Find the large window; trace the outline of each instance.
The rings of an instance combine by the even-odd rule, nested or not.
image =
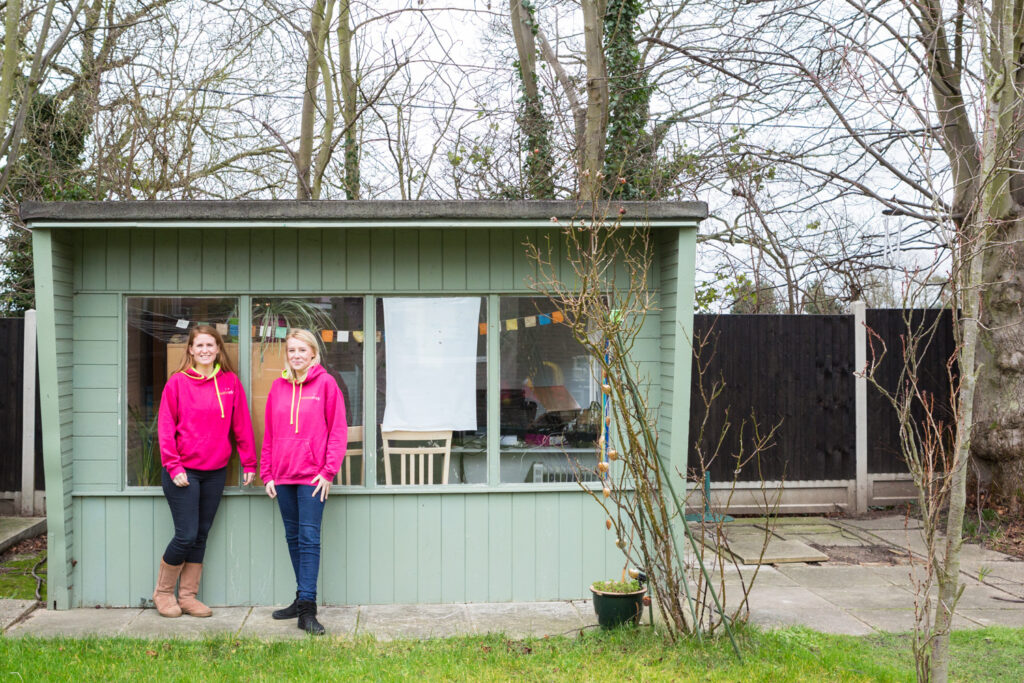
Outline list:
[[[549,483],[593,480],[600,418],[599,397],[589,357],[564,322],[563,314],[547,299],[538,297],[502,297],[500,303],[500,349],[501,483]]]
[[[225,341],[227,353],[238,368],[238,298],[176,297],[128,297],[127,301],[126,412],[126,480],[129,486],[159,486],[161,481],[161,462],[157,434],[157,416],[162,392],[168,378],[178,367],[184,355],[189,328],[197,324],[211,324],[220,332]],[[232,458],[228,476],[229,485],[238,483],[239,470],[237,458]]]
[[[363,396],[364,367],[363,302],[362,297],[326,297],[292,298],[267,297],[254,298],[252,308],[253,327],[252,331],[250,399],[258,454],[262,444],[266,403],[272,383],[285,369],[285,336],[289,328],[310,329],[320,338],[321,363],[337,382],[345,399],[346,414],[349,427],[349,452],[335,481],[341,485],[364,485],[364,461],[362,456]]]

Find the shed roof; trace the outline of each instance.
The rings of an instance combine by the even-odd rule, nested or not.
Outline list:
[[[92,223],[147,224],[220,221],[260,224],[290,222],[303,222],[450,221],[533,221],[602,215],[615,216],[624,208],[624,217],[671,224],[692,223],[708,217],[706,202],[602,202],[596,205],[572,201],[506,201],[494,200],[448,201],[302,201],[287,200],[205,201],[145,201],[25,202],[19,207],[22,221],[58,224]]]

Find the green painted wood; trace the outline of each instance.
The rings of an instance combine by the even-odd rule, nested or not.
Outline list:
[[[513,279],[512,286],[517,289],[527,287],[529,283],[535,281],[538,273],[536,261],[530,258],[527,253],[528,245],[539,246],[539,231],[531,229],[518,229],[513,231],[511,257],[513,268]]]
[[[397,542],[394,532],[395,528],[395,497],[373,497],[370,502],[370,546],[369,557],[373,580],[370,582],[369,603],[384,604],[395,602],[395,594],[394,577],[396,572],[395,565],[395,546]],[[402,520],[406,523],[410,520]]]
[[[130,229],[112,229],[107,231],[106,279],[105,288],[114,290],[127,289],[130,282]]]
[[[348,560],[347,556],[348,532],[345,516],[348,501],[335,493],[329,498],[325,507],[321,538],[321,565],[318,597],[325,603],[342,605],[347,603],[346,591],[348,580]]]
[[[394,260],[395,240],[395,230],[376,230],[370,233],[370,258],[372,265],[370,276],[370,289],[375,292],[389,292],[395,289],[395,271],[396,265]]]
[[[250,290],[255,293],[268,293],[274,291],[274,233],[270,231],[251,231],[250,236]]]
[[[278,537],[283,542],[283,526],[279,537],[273,535],[278,529],[275,522],[280,516],[276,506],[270,499],[264,496],[249,500],[248,542],[250,550],[249,599],[252,604],[276,604],[274,589],[275,575],[274,550]]]
[[[489,232],[490,244],[490,255],[484,261],[489,266],[489,283],[490,289],[498,291],[511,291],[515,289],[515,256],[513,255],[515,231],[511,230],[495,230]]]
[[[152,290],[154,286],[154,275],[155,271],[153,243],[155,235],[154,230],[131,230],[129,258],[131,259],[128,277],[128,285],[131,289],[141,291]]]
[[[345,562],[346,576],[344,604],[359,604],[369,602],[371,585],[380,571],[371,565],[370,547],[371,511],[370,505],[371,496],[346,496],[343,514],[347,544],[347,550]]]
[[[495,494],[488,502],[489,539],[488,546],[488,601],[511,601],[511,572],[513,551],[512,546],[512,494]]]
[[[500,298],[496,295],[489,295],[487,303],[487,339],[486,344],[488,359],[496,359],[500,357]],[[487,397],[500,396],[501,385],[500,368],[500,362],[489,362],[487,368]],[[500,482],[500,456],[488,458],[488,468],[487,481],[490,486],[497,486]],[[492,428],[487,429],[487,453],[500,453],[500,428]],[[488,425],[500,425],[500,402],[489,400],[486,407]]]
[[[459,291],[467,289],[467,252],[466,248],[467,236],[466,231],[441,231],[442,253],[441,281],[438,288],[453,291]]]
[[[250,231],[244,230],[230,230],[226,232],[225,245],[225,286],[229,291],[242,292],[248,290],[250,283]]]
[[[123,556],[119,554],[107,554],[104,573],[105,585],[104,597],[99,604],[106,602],[121,605],[129,605],[133,602],[130,590],[130,564],[123,561]],[[105,503],[105,525],[106,537],[105,548],[117,548],[123,545],[125,539],[130,537],[131,522],[130,513],[130,505],[131,499],[127,498],[98,499]]]
[[[457,603],[466,602],[467,559],[466,506],[467,496],[439,496],[441,517],[440,528],[441,534],[440,555],[443,560],[443,567],[441,579],[441,593],[439,603]]]
[[[178,287],[178,231],[156,231],[154,235],[153,249],[154,287],[157,291],[175,291]]]
[[[365,372],[363,381],[364,413],[361,420],[364,425],[364,439],[366,443],[377,444],[377,436],[378,428],[376,423],[377,407],[376,372]],[[376,339],[376,304],[373,296],[365,295],[363,305],[363,327],[366,339]],[[364,457],[364,478],[365,486],[370,489],[376,488],[378,480],[377,470],[378,462],[378,457]],[[363,368],[372,368],[376,366],[376,360],[377,344],[363,343]],[[364,447],[364,451],[369,453],[371,449]]]
[[[592,559],[583,557],[583,526],[584,522],[582,510],[585,505],[597,505],[589,497],[579,496],[557,495],[557,513],[559,537],[557,543],[557,555],[558,575],[557,598],[562,600],[578,597],[585,588],[583,581],[583,565]]]
[[[536,582],[533,599],[556,599],[559,594],[559,577],[558,550],[561,534],[569,532],[563,526],[564,521],[558,517],[559,507],[559,494],[549,493],[538,493],[533,498],[536,520],[533,531],[533,541],[537,549],[534,572]],[[517,525],[521,522],[517,519],[513,521]]]
[[[71,306],[76,317],[80,319],[88,317],[118,317],[121,312],[122,304],[120,295],[105,293],[79,293],[74,296]]]
[[[73,369],[72,380],[74,389],[85,388],[106,388],[118,386],[118,375],[117,370],[118,366],[113,364],[99,365],[75,364]]]
[[[75,435],[72,440],[75,461],[102,460],[112,460],[119,461],[121,457],[121,451],[120,446],[121,440],[119,436],[85,436]]]
[[[128,517],[131,523],[126,538],[132,553],[127,563],[129,570],[129,597],[128,606],[143,604],[139,601],[150,599],[154,588],[159,564],[158,554],[162,554],[165,545],[158,545],[152,533],[154,510],[154,505],[161,501],[155,498],[132,497],[127,499],[129,503]]]
[[[203,260],[203,246],[202,239],[203,231],[189,229],[180,231],[178,237],[178,258],[177,269],[178,285],[181,290],[188,291],[194,291],[201,288]]]
[[[122,465],[120,457],[104,460],[74,460],[72,464],[72,472],[76,488],[81,485],[85,486],[89,485],[106,486],[116,485],[120,481]]]
[[[120,435],[117,413],[76,413],[72,419],[75,436],[113,436]]]
[[[419,287],[428,290],[439,290],[445,287],[444,283],[445,255],[445,244],[443,238],[443,231],[432,229],[424,229],[419,231],[419,255]]]
[[[112,388],[104,388],[102,389],[77,389],[73,395],[73,410],[77,413],[113,413],[118,411],[119,390]]]
[[[83,568],[76,588],[82,603],[86,605],[108,605],[106,576],[108,553],[107,544],[105,498],[89,498],[83,500],[80,517],[83,531],[90,530],[88,537],[83,539],[79,558],[76,558]]]
[[[207,291],[215,291],[224,290],[226,286],[226,232],[222,230],[204,230],[202,234],[201,242],[202,250],[202,290]]]
[[[322,234],[322,251],[320,255],[322,276],[322,286],[326,292],[339,292],[347,289],[347,268],[346,231],[340,230],[324,230]]]
[[[402,533],[396,533],[394,528],[388,539],[392,545],[392,560],[390,564],[393,576],[392,601],[399,604],[411,604],[417,602],[418,577],[419,573],[418,538],[423,531],[424,520],[419,519],[417,512],[419,496],[401,496],[392,499],[393,511],[393,524],[401,528]]]
[[[73,326],[73,338],[75,342],[86,341],[117,341],[119,334],[119,325],[120,319],[116,316],[103,316],[81,317],[75,316]]]
[[[394,289],[401,291],[414,291],[420,288],[419,276],[421,255],[420,248],[419,231],[411,229],[400,229],[394,231],[394,261],[395,265],[394,274]]]
[[[442,603],[442,582],[445,575],[444,566],[447,560],[441,554],[442,538],[446,530],[445,521],[442,516],[441,495],[424,495],[413,498],[418,503],[415,513],[418,529],[416,540],[416,603]]]
[[[679,260],[676,269],[678,285],[675,314],[675,345],[673,360],[674,370],[672,388],[673,403],[671,411],[672,433],[669,440],[671,456],[672,470],[677,478],[676,486],[685,486],[685,479],[679,476],[680,471],[685,473],[688,459],[688,419],[690,408],[690,385],[692,349],[688,336],[692,329],[695,261],[696,255],[696,233],[690,229],[679,229],[677,237],[677,251]]]
[[[294,599],[297,586],[294,572],[286,544],[282,542],[284,538],[284,529],[279,507],[274,505],[273,530],[272,536],[268,539],[264,536],[264,543],[268,544],[267,550],[271,555],[271,560],[266,566],[273,566],[273,596],[271,604],[288,604]]]
[[[538,521],[536,506],[536,495],[522,494],[512,497],[511,517],[514,522],[512,529],[511,545],[515,550],[511,558],[512,563],[511,582],[511,599],[515,601],[524,601],[536,594],[537,578],[536,566],[543,561],[551,562],[551,558],[538,558],[536,551],[535,534]],[[551,519],[541,519],[540,524],[550,524]]]
[[[234,499],[227,505],[221,505],[215,518],[209,534],[204,559],[204,567],[200,588],[199,599],[209,604],[218,605],[227,604],[227,575],[229,571],[227,550],[229,534],[226,523],[226,508],[234,505]]]
[[[488,496],[466,496],[464,500],[465,516],[465,577],[465,601],[470,602],[486,602],[492,599],[489,589],[490,582],[489,577],[490,564],[489,557],[489,517],[490,509]]]
[[[370,244],[370,231],[365,229],[353,229],[345,231],[346,242],[345,246],[347,287],[348,291],[365,292],[370,289],[371,274]]]
[[[297,247],[298,261],[298,279],[297,286],[301,291],[318,292],[322,289],[322,263],[324,247],[322,231],[318,230],[299,231],[297,236],[298,242]]]
[[[273,231],[274,243],[273,278],[275,290],[282,292],[287,291],[296,291],[298,284],[298,278],[297,235],[296,231],[282,228]]]
[[[490,274],[491,235],[488,231],[472,232],[466,232],[466,290],[471,291],[485,292],[491,289]]]
[[[73,287],[75,292],[83,289],[83,271],[85,235],[82,231],[74,231],[72,238],[72,262],[78,265],[74,267]]]
[[[106,260],[107,256],[106,243],[107,231],[97,231],[90,234],[83,247],[82,261],[80,265],[82,273],[82,286],[86,289],[106,289]],[[48,255],[50,262],[49,268],[52,268],[52,255]],[[37,311],[40,305],[37,301]]]

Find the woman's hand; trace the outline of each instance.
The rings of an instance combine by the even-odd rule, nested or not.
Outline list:
[[[253,481],[255,477],[255,472],[245,472],[243,476],[243,486],[249,486]]]
[[[276,498],[276,489],[274,481],[269,481],[265,483],[265,491],[268,496],[272,499]]]
[[[179,487],[185,487],[189,486],[189,483],[187,475],[185,472],[181,472],[171,479],[175,485]]]
[[[316,497],[319,492],[321,502],[325,502],[328,497],[329,491],[331,487],[331,482],[319,475],[317,475],[311,480],[310,485],[316,485],[311,497]]]

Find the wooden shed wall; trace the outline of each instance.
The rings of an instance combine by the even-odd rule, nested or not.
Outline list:
[[[145,229],[50,230],[66,255],[64,324],[64,362],[68,384],[60,412],[66,434],[67,495],[68,561],[78,560],[70,574],[70,605],[136,605],[151,594],[158,556],[173,532],[168,510],[159,490],[124,487],[122,379],[124,372],[124,295],[352,294],[532,294],[527,282],[537,274],[522,247],[527,240],[540,244],[551,231],[532,229]],[[584,596],[589,581],[618,573],[622,560],[604,528],[602,511],[579,490],[460,490],[455,486],[444,492],[351,491],[334,495],[326,508],[321,596],[326,603],[446,602],[561,599]],[[294,585],[278,514],[272,501],[259,493],[229,491],[225,496],[209,544],[202,597],[215,604],[277,604],[291,601]],[[665,348],[675,349],[674,330],[684,316],[676,315],[674,293],[666,290],[663,303],[673,316],[666,326],[659,311],[650,316],[634,353],[653,382],[652,399],[664,407]],[[694,229],[666,229],[660,242],[668,260],[655,266],[652,285],[657,290],[663,277],[677,271],[679,245],[692,247]],[[72,259],[74,298],[70,306]]]

